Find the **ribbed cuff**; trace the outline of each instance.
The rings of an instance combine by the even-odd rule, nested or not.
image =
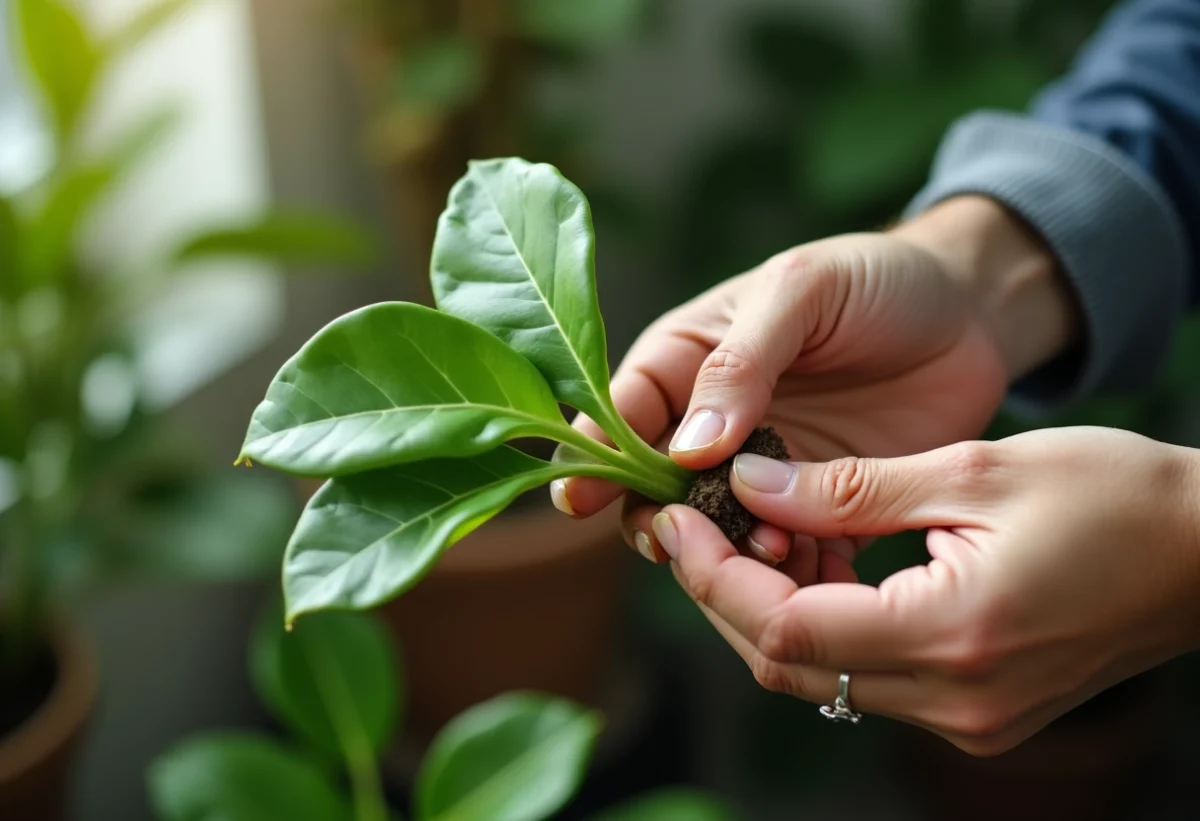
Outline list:
[[[1187,246],[1173,206],[1154,180],[1120,152],[1094,137],[1013,115],[984,112],[960,120],[946,136],[935,160],[929,183],[906,208],[907,217],[955,195],[976,194],[992,197],[1020,215],[1046,242],[1075,289],[1085,315],[1086,342],[1082,350],[1064,355],[1013,385],[1009,403],[1016,410],[1033,414],[1060,408],[1094,392],[1119,393],[1145,388],[1153,382],[1166,356],[1186,299]]]

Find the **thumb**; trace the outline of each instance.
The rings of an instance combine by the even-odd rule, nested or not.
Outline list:
[[[670,445],[670,454],[679,464],[692,469],[703,469],[717,465],[734,454],[766,414],[778,377],[794,362],[811,335],[815,317],[827,307],[820,291],[833,282],[814,269],[824,267],[800,261],[793,251],[769,260],[759,269],[745,277],[732,323],[723,339],[704,360],[696,376],[687,413]]]
[[[787,463],[747,454],[736,456],[730,482],[737,497],[753,515],[782,528],[819,538],[885,535],[906,530],[977,525],[985,508],[995,503],[1004,491],[1000,446],[990,442],[966,442],[911,456],[888,459],[848,457],[825,463]]]

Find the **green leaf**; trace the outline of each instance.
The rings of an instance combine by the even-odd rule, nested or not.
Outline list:
[[[616,479],[615,467],[579,465],[555,465],[527,455],[507,445],[494,450],[463,459],[437,459],[335,479],[325,484],[310,500],[297,525],[284,559],[284,589],[289,622],[306,612],[331,608],[366,609],[382,603],[410,588],[431,569],[446,548],[503,510],[520,494],[565,475],[592,475]]]
[[[337,759],[374,759],[391,741],[398,722],[401,680],[389,635],[370,617],[362,614],[334,612],[318,614],[306,619],[287,633],[280,610],[271,606],[256,629],[251,646],[251,674],[260,698],[295,734],[317,750]]]
[[[517,0],[515,12],[515,25],[520,35],[549,44],[573,47],[586,47],[610,44],[636,32],[645,22],[647,11],[647,0],[573,0],[567,3],[560,0]]]
[[[440,217],[432,255],[432,280],[439,308],[491,331],[527,358],[545,375],[558,399],[601,421],[612,414],[605,332],[598,305],[594,269],[594,241],[590,208],[583,194],[552,166],[511,158],[470,162],[467,174],[452,188],[447,209]]]
[[[349,804],[330,783],[324,772],[310,762],[284,747],[268,740],[246,735],[221,733],[186,741],[156,760],[148,771],[148,784],[151,802],[159,821],[274,821],[281,818],[290,821],[351,821],[352,815]]]
[[[90,100],[100,66],[100,53],[80,15],[70,4],[56,0],[18,0],[19,33],[25,60],[42,97],[60,144],[68,142],[73,136]]]
[[[330,477],[435,457],[472,456],[519,437],[570,435],[570,430],[545,380],[534,366],[491,334],[461,319],[410,303],[383,303],[356,310],[328,324],[280,369],[252,418],[241,455],[272,467],[299,475]]]
[[[192,4],[194,0],[159,0],[142,7],[122,25],[105,39],[102,45],[102,52],[109,57],[119,56],[129,51],[154,34]]]
[[[80,226],[96,203],[108,192],[117,178],[118,168],[112,163],[105,162],[71,168],[55,181],[39,213],[31,219],[22,248],[22,273],[30,286],[61,281],[74,263],[75,246]]]
[[[294,212],[277,212],[267,214],[258,219],[213,228],[186,240],[173,256],[174,261],[183,262],[212,257],[247,256],[273,261],[296,263],[339,263],[354,266],[368,265],[376,259],[377,248],[373,238],[355,222],[329,214]]]
[[[469,709],[452,720],[433,741],[415,784],[417,821],[538,821],[553,815],[570,799],[583,779],[592,748],[603,724],[600,716],[569,701],[531,694],[506,694]]]
[[[483,54],[475,43],[463,36],[445,36],[417,44],[407,51],[399,67],[397,95],[401,101],[444,111],[453,111],[471,102],[483,87],[486,68]]]
[[[714,796],[699,790],[684,788],[669,788],[636,798],[594,817],[593,821],[672,821],[676,819],[691,821],[735,821],[739,816],[726,804]]]
[[[263,579],[278,569],[299,504],[290,485],[265,477],[225,471],[221,475],[192,477],[176,486],[162,488],[145,498],[137,497],[111,511],[115,529],[109,540],[115,548],[105,556],[109,571],[157,578],[220,581]]]

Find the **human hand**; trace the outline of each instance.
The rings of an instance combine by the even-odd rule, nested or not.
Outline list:
[[[617,407],[644,440],[659,443],[685,419],[669,450],[676,462],[693,469],[711,468],[732,456],[755,426],[772,424],[783,437],[794,459],[823,461],[847,455],[898,456],[978,437],[995,412],[1010,382],[1066,345],[1071,333],[1071,308],[1050,256],[1005,210],[989,200],[972,197],[952,200],[891,233],[850,235],[805,245],[772,258],[757,269],[726,282],[657,320],[636,342],[614,377],[612,389]],[[575,516],[589,516],[616,499],[621,489],[598,480],[582,478],[555,483],[551,490],[557,506]],[[652,550],[648,523],[657,509],[639,497],[626,497],[625,539],[654,561],[666,558]],[[750,535],[749,550],[771,564],[781,561],[793,546],[791,534],[761,524]],[[827,554],[850,558],[848,545],[833,540],[818,545]],[[590,420],[582,418],[575,423],[591,436],[606,438]],[[806,555],[819,547],[808,539]]]
[[[851,672],[850,702],[855,710],[892,717],[926,728],[974,755],[996,754],[1011,748],[1084,700],[1129,677],[1200,645],[1200,452],[1159,443],[1131,433],[1101,427],[1040,430],[993,443],[969,442],[897,459],[845,459],[822,464],[782,463],[747,455],[736,458],[732,488],[750,512],[785,529],[831,538],[863,538],[926,527],[930,563],[893,574],[877,588],[853,583],[800,585],[784,574],[739,554],[707,518],[685,506],[669,506],[653,520],[657,545],[671,556],[676,577],[766,688],[815,702],[833,703],[840,672]]]

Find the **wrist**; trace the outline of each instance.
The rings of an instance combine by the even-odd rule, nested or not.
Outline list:
[[[1173,494],[1174,510],[1178,517],[1177,537],[1182,544],[1184,577],[1190,582],[1183,594],[1183,610],[1188,614],[1184,653],[1200,649],[1200,449],[1168,445],[1175,469],[1170,472],[1177,478],[1173,484],[1178,493]]]
[[[920,247],[937,258],[948,275],[963,283],[973,297],[988,332],[994,339],[1007,366],[1010,384],[1071,347],[1080,337],[1082,324],[1077,300],[1048,246],[1019,218],[996,201],[982,196],[960,196],[945,201],[891,231],[894,236]]]

